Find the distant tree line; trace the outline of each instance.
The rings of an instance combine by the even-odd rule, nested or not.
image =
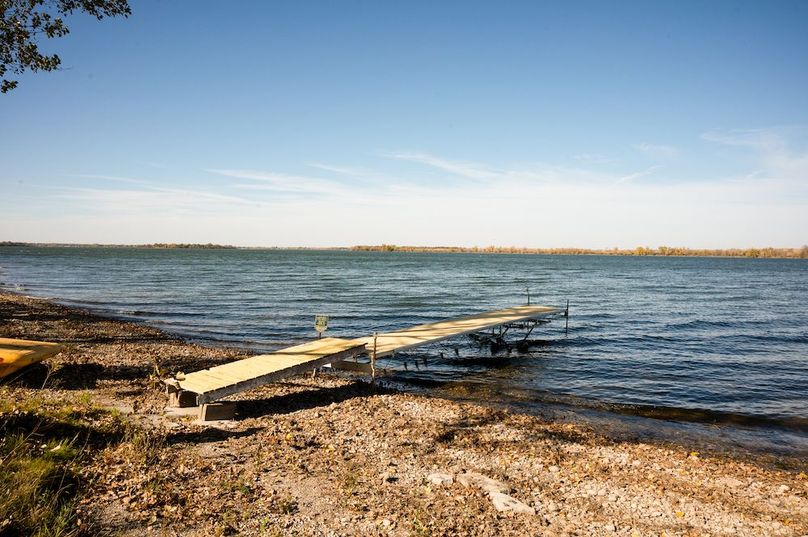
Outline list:
[[[7,241],[0,241],[0,247],[6,246],[9,247],[51,247],[114,248],[141,248],[146,249],[150,248],[157,249],[236,249],[236,246],[210,243],[158,243],[135,245],[107,244],[79,244],[49,243],[31,243]]]
[[[489,253],[522,254],[567,255],[602,255],[625,256],[674,256],[772,258],[808,258],[808,245],[800,248],[775,248],[771,247],[738,249],[696,249],[681,247],[661,246],[657,248],[641,247],[630,249],[540,248],[502,247],[497,246],[479,247],[461,247],[441,246],[431,247],[409,246],[400,246],[389,244],[379,245],[360,245],[352,247],[351,250],[362,251],[446,253]]]
[[[237,247],[230,245],[224,245],[209,243],[202,244],[196,243],[155,243],[151,244],[138,245],[135,247],[142,248],[171,249],[234,249]]]
[[[661,246],[657,248],[639,247],[632,249],[540,248],[504,247],[498,246],[476,247],[436,246],[402,246],[391,244],[359,245],[348,248],[340,247],[311,248],[303,247],[268,247],[264,248],[258,247],[246,248],[257,250],[343,250],[389,252],[458,253],[501,254],[587,255],[636,256],[669,256],[772,258],[799,258],[808,259],[808,245],[797,248],[776,248],[770,247],[739,249],[695,249],[680,247]],[[94,244],[31,243],[7,241],[0,241],[0,246],[15,247],[77,247],[167,249],[246,249],[238,246],[209,243],[157,243],[136,245]]]

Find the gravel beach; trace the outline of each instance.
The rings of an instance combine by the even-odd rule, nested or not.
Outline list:
[[[799,461],[779,468],[775,459],[700,452],[692,446],[632,441],[611,437],[584,425],[393,390],[354,378],[324,374],[300,376],[239,395],[236,421],[202,425],[191,415],[164,411],[167,399],[159,379],[246,356],[240,351],[191,344],[150,327],[101,317],[40,299],[0,291],[0,337],[64,342],[66,350],[58,356],[13,376],[0,385],[0,431],[4,436],[61,426],[65,420],[84,431],[83,456],[77,479],[70,531],[80,534],[133,535],[441,535],[801,536],[808,534],[808,479]],[[0,520],[0,535],[15,522]]]

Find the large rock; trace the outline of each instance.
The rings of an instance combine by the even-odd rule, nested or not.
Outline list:
[[[489,496],[495,508],[501,512],[507,512],[522,513],[534,515],[535,509],[518,500],[504,493],[494,491],[490,491]]]
[[[535,514],[535,510],[531,507],[507,494],[509,487],[505,484],[501,482],[480,474],[472,472],[457,475],[457,481],[467,487],[475,487],[487,492],[495,508],[501,512],[509,512],[518,513]]]

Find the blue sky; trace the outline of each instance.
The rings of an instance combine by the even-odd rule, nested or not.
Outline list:
[[[70,19],[71,36],[42,44],[62,56],[64,71],[22,77],[18,90],[0,97],[0,240],[133,243],[152,242],[217,242],[244,245],[347,245],[367,243],[609,247],[673,245],[696,247],[799,246],[808,242],[808,14],[807,2],[254,2],[132,2],[133,17],[117,20]]]

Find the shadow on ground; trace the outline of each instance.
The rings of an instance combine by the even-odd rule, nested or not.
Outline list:
[[[338,387],[331,387],[317,388],[281,395],[259,399],[238,401],[237,414],[241,419],[248,418],[256,418],[273,414],[287,414],[293,412],[341,402],[355,398],[396,392],[376,385],[356,380],[350,384]]]
[[[196,444],[213,443],[218,442],[232,438],[240,438],[250,436],[262,430],[260,427],[252,427],[242,430],[230,430],[213,427],[209,427],[204,429],[196,431],[184,431],[171,433],[166,436],[165,445],[188,444]]]
[[[193,371],[207,368],[231,361],[233,358],[203,358],[183,356],[175,359],[168,359],[166,362],[171,364],[170,371],[160,370],[159,375],[153,362],[130,365],[107,365],[95,362],[73,363],[61,363],[54,366],[48,361],[30,365],[4,379],[0,379],[0,384],[33,389],[46,387],[68,390],[77,390],[94,389],[102,381],[144,381],[154,376],[167,377],[178,371]]]

